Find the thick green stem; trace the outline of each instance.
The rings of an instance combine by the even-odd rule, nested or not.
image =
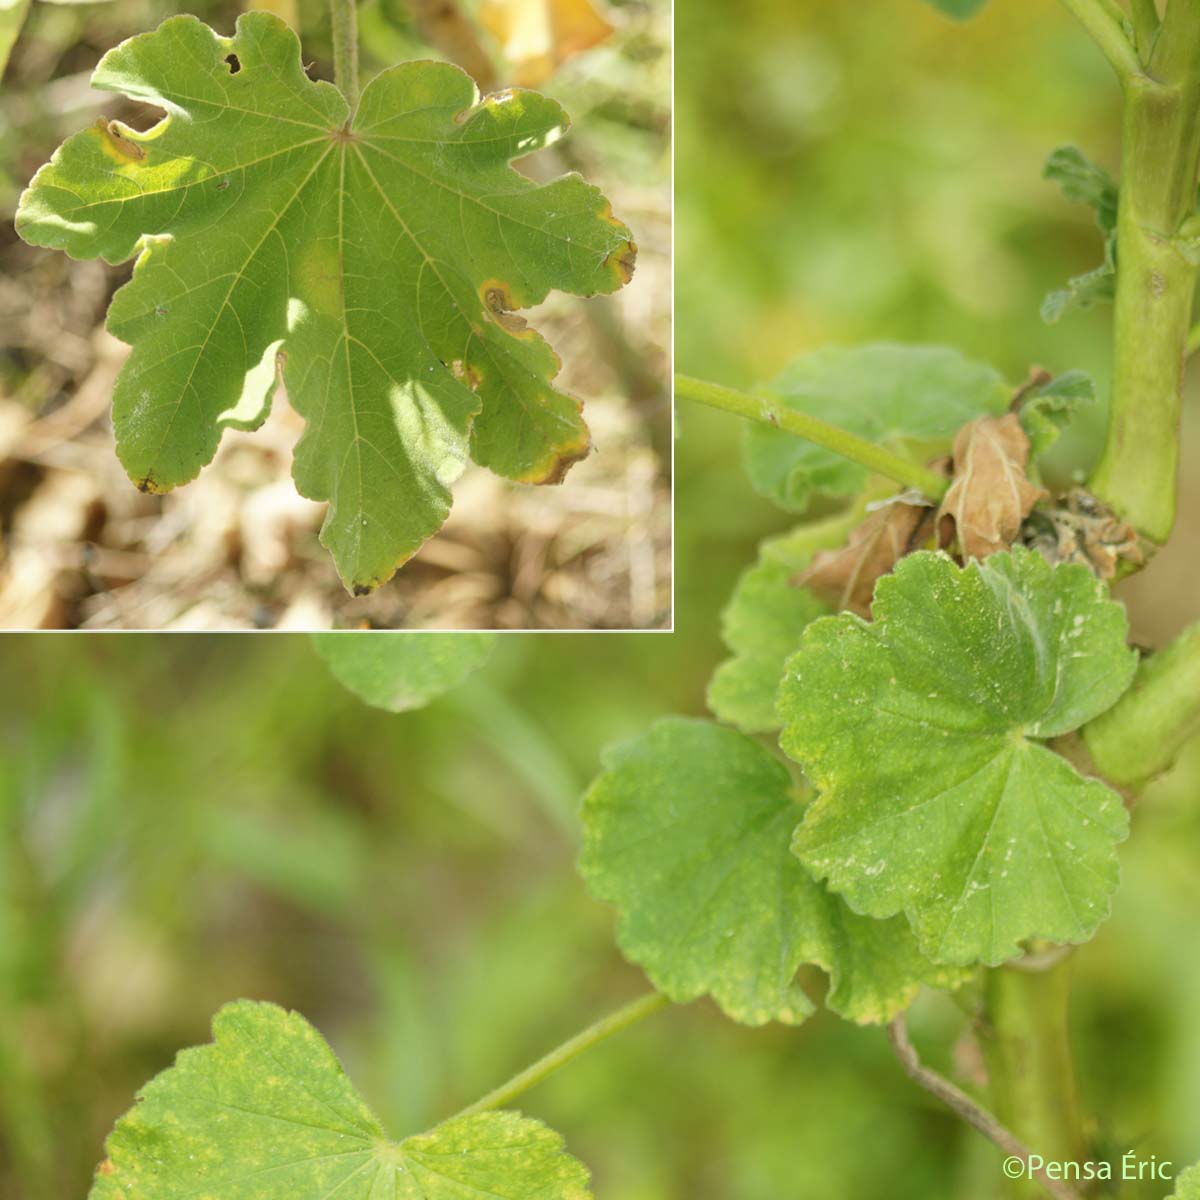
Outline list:
[[[1166,540],[1174,523],[1182,374],[1197,272],[1182,250],[1181,228],[1194,209],[1200,146],[1200,0],[1171,0],[1145,72],[1124,76],[1125,110],[1117,237],[1117,273],[1114,323],[1114,380],[1107,441],[1091,482],[1092,489],[1144,535],[1159,543]]]
[[[543,1080],[593,1046],[669,1005],[670,1001],[660,993],[650,992],[591,1025],[456,1115],[461,1116],[506,1107],[511,1101]]]
[[[356,0],[330,0],[330,5],[335,83],[345,97],[352,111],[357,107],[359,94],[358,53],[358,38]]]
[[[1086,1155],[1069,1038],[1069,991],[1071,963],[1069,955],[1046,970],[1031,971],[1008,965],[988,971],[985,982],[985,1017],[982,1040],[988,1072],[991,1106],[998,1119],[1027,1145],[1033,1153],[1050,1162],[1084,1162]],[[1019,1180],[1012,1183],[1012,1196],[1037,1196],[1040,1187],[1034,1181]]]
[[[949,487],[949,480],[933,471],[913,463],[847,431],[773,401],[768,397],[749,394],[682,375],[675,375],[675,395],[701,403],[767,425],[808,440],[897,482],[916,489],[930,500],[939,501]]]
[[[1165,649],[1144,658],[1132,687],[1113,708],[1086,726],[1082,734],[1093,765],[1109,782],[1135,790],[1171,766],[1187,739],[1200,732],[1200,623],[1189,628]]]

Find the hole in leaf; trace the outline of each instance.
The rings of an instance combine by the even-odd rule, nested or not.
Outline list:
[[[240,60],[236,54],[231,53],[223,59],[229,68],[230,74],[236,74],[241,68]]]

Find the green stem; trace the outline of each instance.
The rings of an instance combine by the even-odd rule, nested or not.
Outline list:
[[[515,1098],[536,1085],[593,1046],[669,1005],[669,999],[658,992],[650,992],[594,1023],[547,1054],[533,1064],[456,1115],[463,1116],[505,1107]]]
[[[1124,77],[1125,109],[1117,236],[1117,273],[1114,319],[1114,383],[1106,443],[1090,487],[1146,537],[1161,543],[1170,535],[1175,513],[1179,415],[1184,355],[1198,270],[1181,251],[1181,227],[1193,211],[1200,150],[1200,4],[1195,0],[1171,0],[1146,71]]]
[[[808,440],[897,482],[916,489],[932,501],[940,501],[949,486],[949,480],[935,472],[911,462],[853,434],[765,397],[742,392],[682,375],[675,375],[675,395],[773,427]]]
[[[1112,7],[1101,0],[1062,0],[1063,5],[1080,21],[1122,80],[1141,70],[1137,53],[1127,37],[1119,19]]]
[[[988,1070],[990,1097],[994,1114],[1043,1160],[1053,1162],[1082,1162],[1087,1157],[1069,1040],[1069,1004],[1071,960],[1069,955],[1045,970],[1032,971],[1009,965],[986,972],[982,1041]],[[1032,1181],[1017,1181],[1012,1186],[1013,1196],[1036,1196],[1038,1189]]]
[[[358,56],[358,40],[356,0],[330,0],[330,4],[335,83],[346,99],[352,111],[357,107],[359,93]]]
[[[1083,738],[1093,765],[1109,782],[1136,790],[1152,778],[1171,766],[1186,741],[1200,731],[1200,623],[1189,628],[1165,649],[1144,658],[1131,688],[1114,707],[1084,727]]]

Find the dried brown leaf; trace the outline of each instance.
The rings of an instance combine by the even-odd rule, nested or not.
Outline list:
[[[939,518],[951,517],[963,556],[982,559],[995,552],[1009,548],[1017,538],[1021,525],[1038,501],[1049,497],[1047,492],[1029,481],[1026,471],[1031,445],[1015,412],[999,418],[981,417],[967,424],[956,435],[953,452],[954,479],[939,509]]]
[[[811,566],[796,579],[797,585],[806,586],[822,600],[837,610],[849,610],[865,618],[870,617],[870,605],[876,581],[891,570],[902,557],[918,547],[934,532],[935,511],[925,504],[910,502],[905,494],[886,501],[874,508],[862,522],[851,531],[847,545],[837,550],[817,552]]]

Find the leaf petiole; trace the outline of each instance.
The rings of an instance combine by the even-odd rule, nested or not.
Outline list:
[[[1103,0],[1062,0],[1063,5],[1076,17],[1108,60],[1123,84],[1143,70],[1136,50],[1127,37],[1118,17],[1114,13],[1113,6]]]
[[[358,50],[358,38],[356,0],[330,0],[330,5],[335,83],[346,99],[352,112],[357,106],[359,95]]]
[[[595,1022],[557,1047],[498,1087],[456,1114],[455,1118],[506,1107],[517,1097],[538,1084],[590,1048],[671,1004],[667,997],[656,991],[651,991]]]
[[[1050,1178],[1043,1169],[1035,1166],[1032,1153],[1009,1129],[948,1079],[922,1063],[908,1036],[906,1021],[903,1014],[893,1020],[887,1027],[889,1041],[900,1064],[909,1078],[948,1107],[958,1116],[991,1141],[1007,1155],[1021,1159],[1026,1164],[1031,1178],[1037,1179],[1056,1200],[1079,1200],[1079,1194],[1064,1183]]]
[[[675,395],[767,425],[773,426],[819,445],[841,456],[908,487],[915,488],[932,501],[940,501],[949,486],[949,480],[933,471],[911,462],[851,433],[763,396],[750,394],[678,374],[675,378]]]

